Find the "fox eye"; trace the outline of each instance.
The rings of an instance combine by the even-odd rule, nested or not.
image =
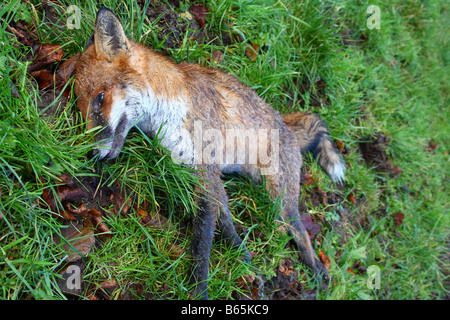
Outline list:
[[[95,109],[97,109],[101,107],[104,101],[105,91],[103,91],[97,95],[94,99],[94,103],[93,104]]]

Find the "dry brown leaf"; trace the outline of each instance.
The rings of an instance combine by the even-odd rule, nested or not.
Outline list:
[[[314,181],[313,175],[309,173],[305,173],[303,174],[302,172],[301,177],[301,184],[304,185],[309,185],[313,183]]]
[[[78,53],[65,61],[59,66],[57,73],[61,78],[64,84],[67,83],[72,75],[75,67],[76,63],[81,55],[81,53]]]
[[[113,211],[116,215],[120,212],[125,215],[127,214],[131,206],[130,201],[127,201],[127,199],[124,194],[121,193],[120,190],[116,190],[110,197],[110,201],[114,203],[114,207]]]
[[[106,237],[111,238],[113,235],[109,229],[103,221],[100,211],[96,209],[90,209],[89,212],[92,216],[88,217],[91,224],[95,229],[95,234],[99,236],[100,237]],[[99,214],[101,215],[97,215],[97,213]]]
[[[63,250],[69,255],[66,259],[67,262],[75,262],[81,259],[80,253],[83,257],[90,253],[91,249],[95,242],[94,236],[94,230],[85,227],[77,222],[71,221],[68,228],[61,229],[61,235],[64,239],[70,243],[70,246],[66,241],[63,245]],[[59,243],[62,239],[58,239],[57,242]]]
[[[149,208],[149,204],[146,200],[144,203],[142,203],[140,207],[135,206],[135,210],[139,216],[140,218],[140,223],[145,226],[149,226],[153,228],[158,229],[163,228],[168,223],[168,219],[162,215],[158,212],[152,212]]]
[[[40,44],[36,52],[34,61],[28,67],[27,71],[30,73],[33,71],[42,69],[44,67],[52,63],[58,62],[62,60],[63,55],[63,51],[61,45],[51,44]]]
[[[31,76],[36,79],[37,83],[38,83],[39,89],[44,89],[52,85],[54,81],[54,77],[53,76],[48,70],[44,69],[40,70],[34,71],[30,73]]]
[[[399,175],[397,174],[403,173],[403,170],[397,165],[393,167],[392,171],[394,176]]]
[[[351,192],[348,197],[349,197],[350,202],[354,205],[356,204],[356,197],[354,193],[352,192]]]
[[[47,188],[43,190],[43,192],[42,197],[51,211],[52,211],[53,215],[57,216],[61,216],[63,219],[68,220],[73,220],[76,218],[70,213],[66,212],[63,208],[57,207],[57,203],[59,204],[60,203],[55,201],[55,200],[49,188]]]
[[[246,52],[247,57],[252,61],[256,61],[258,54],[259,45],[252,42],[251,47],[247,47],[245,52]]]
[[[116,280],[114,279],[112,280],[107,280],[102,282],[98,285],[97,289],[108,289],[115,288],[118,284]]]
[[[404,214],[402,212],[398,212],[394,214],[393,213],[394,222],[395,226],[401,226],[399,225],[403,224]]]
[[[62,185],[66,184],[72,187],[74,186],[73,179],[73,178],[70,174],[66,173],[61,175],[57,178],[61,181],[57,181],[58,186],[59,185],[64,184]]]
[[[330,266],[331,266],[330,259],[331,258],[328,258],[322,250],[321,250],[319,254],[319,258],[322,263],[327,270],[329,270]]]
[[[157,241],[157,245],[160,247],[162,247],[166,250],[164,250],[164,254],[170,258],[171,260],[175,260],[181,256],[185,251],[185,249],[184,249],[179,246],[175,244],[170,244],[168,248],[164,248],[166,246],[165,243],[164,239],[160,239]]]
[[[367,273],[367,269],[362,265],[360,260],[357,260],[352,266],[347,269],[347,273],[348,272],[354,275],[359,274],[359,275],[363,275]]]
[[[246,275],[244,276],[239,278],[235,280],[237,287],[241,289],[241,293],[233,292],[232,294],[233,298],[241,300],[258,300],[258,288],[252,285],[256,278],[250,275]]]
[[[201,4],[197,4],[199,5],[192,5],[189,10],[201,28],[204,28],[206,25],[206,15],[208,12],[208,10]]]
[[[6,30],[12,33],[16,36],[17,40],[27,46],[33,46],[35,43],[35,41],[30,33],[28,33],[18,28],[17,29],[13,27],[7,25]]]
[[[92,300],[98,300],[100,299],[97,293],[99,290],[112,289],[113,289],[118,286],[118,282],[116,280],[112,279],[113,280],[108,280],[104,281],[99,284],[92,290],[87,294],[87,299]]]
[[[431,151],[435,150],[438,146],[432,138],[428,143],[428,148],[427,146],[426,151]]]
[[[345,145],[343,141],[341,140],[335,140],[334,144],[341,154],[342,152],[343,154],[344,147],[345,149]]]
[[[322,204],[325,206],[329,205],[328,204],[328,197],[325,191],[319,187],[316,188],[317,192],[321,198],[322,200]]]
[[[73,74],[76,62],[77,62],[81,54],[82,53],[78,53],[65,61],[61,64],[55,74],[55,86],[60,89],[62,89],[70,79]],[[71,92],[71,86],[67,86],[63,93],[66,97],[69,97]]]
[[[68,212],[69,212],[72,214],[76,214],[81,216],[85,216],[88,209],[86,207],[84,203],[83,202],[79,208],[73,208],[71,204],[67,202],[67,203],[64,204],[64,206]]]
[[[288,259],[283,259],[279,266],[278,265],[278,269],[284,276],[288,276],[293,274],[297,272],[296,271],[294,267],[292,265],[292,260]]]

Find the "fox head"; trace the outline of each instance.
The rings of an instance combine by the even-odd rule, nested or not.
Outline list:
[[[74,89],[78,98],[77,105],[87,122],[88,129],[97,128],[101,130],[94,136],[98,146],[92,153],[101,159],[106,158],[111,159],[117,157],[122,147],[127,134],[131,127],[138,121],[140,116],[139,105],[135,91],[144,86],[142,78],[137,71],[130,66],[130,59],[133,43],[128,39],[120,22],[111,10],[102,7],[97,14],[94,32],[87,44],[85,49],[77,63],[75,71],[75,80]]]

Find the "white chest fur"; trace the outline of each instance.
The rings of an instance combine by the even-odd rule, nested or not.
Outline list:
[[[170,151],[174,160],[188,164],[193,164],[193,152],[191,135],[184,127],[184,123],[187,113],[187,105],[186,100],[181,97],[170,98],[155,95],[149,86],[146,91],[139,94],[139,100],[140,110],[136,113],[139,115],[135,120],[135,124],[146,134],[153,138],[157,135],[161,140],[161,144]]]

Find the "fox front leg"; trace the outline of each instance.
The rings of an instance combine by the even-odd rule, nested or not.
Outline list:
[[[209,262],[210,254],[217,215],[216,207],[210,203],[207,199],[200,199],[198,202],[199,209],[194,218],[193,225],[193,238],[191,246],[191,254],[194,260],[191,268],[190,275],[191,277],[190,282],[194,285],[193,294],[195,298],[208,299],[207,288],[207,281],[209,269]]]
[[[193,225],[193,239],[191,247],[191,253],[194,259],[193,265],[191,269],[191,284],[195,285],[193,295],[198,298],[207,299],[207,283],[210,252],[211,247],[214,236],[214,231],[216,226],[220,234],[221,240],[235,249],[240,250],[244,256],[244,260],[249,261],[251,257],[242,240],[238,235],[233,224],[228,205],[228,198],[221,177],[221,173],[218,167],[214,165],[203,165],[197,174],[203,183],[196,187],[196,201],[199,209],[194,218]]]
[[[210,252],[214,235],[215,226],[221,209],[221,204],[220,200],[222,193],[223,186],[220,177],[220,173],[215,166],[206,165],[198,168],[200,170],[197,174],[200,179],[201,185],[196,186],[195,190],[198,209],[193,221],[193,238],[191,246],[191,254],[193,258],[193,263],[190,272],[190,283],[194,285],[193,294],[195,298],[208,299],[207,286],[207,281],[208,277]]]

